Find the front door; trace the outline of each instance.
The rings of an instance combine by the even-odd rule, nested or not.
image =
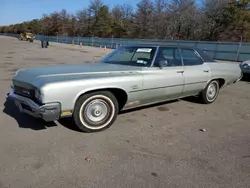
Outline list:
[[[197,94],[205,87],[210,76],[210,71],[209,66],[205,63],[203,61],[199,55],[195,50],[191,49],[184,48],[180,48],[181,54],[183,59],[184,71],[185,82],[183,91],[184,95],[190,95]]]
[[[143,103],[151,103],[163,101],[180,97],[182,95],[184,84],[184,77],[183,75],[184,71],[181,58],[179,49],[175,47],[162,47],[161,49],[160,47],[153,67],[147,67],[143,68]],[[161,62],[165,62],[162,68],[156,65]]]

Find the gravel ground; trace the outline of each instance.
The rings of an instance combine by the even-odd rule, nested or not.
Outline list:
[[[7,37],[0,37],[0,81],[1,85],[0,96],[1,109],[0,118],[1,123],[0,140],[0,188],[34,188],[66,188],[70,187],[89,188],[93,187],[110,188],[136,187],[141,188],[149,187],[212,188],[220,187],[231,188],[240,187],[245,188],[250,187],[250,84],[249,80],[241,81],[222,90],[216,102],[210,105],[202,105],[191,99],[180,100],[124,113],[119,116],[115,124],[107,130],[99,133],[89,134],[78,132],[68,120],[47,124],[41,121],[19,113],[11,102],[6,102],[6,98],[14,71],[21,68],[59,64],[78,64],[96,61],[111,51],[100,48],[83,47],[52,43],[48,49],[41,49],[39,42],[31,43]],[[205,133],[199,129],[206,129]]]

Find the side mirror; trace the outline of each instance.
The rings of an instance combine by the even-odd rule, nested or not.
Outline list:
[[[162,60],[158,60],[157,62],[157,66],[161,68],[164,67],[166,67],[168,65],[168,61],[166,60],[160,59]]]

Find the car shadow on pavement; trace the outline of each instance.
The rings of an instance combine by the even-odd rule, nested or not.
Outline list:
[[[6,100],[4,104],[4,107],[3,112],[16,120],[20,128],[28,128],[37,131],[39,130],[43,130],[49,127],[52,127],[57,126],[54,122],[50,122],[48,123],[40,119],[37,119],[25,114],[20,112],[18,108],[15,106],[14,102],[10,100]]]
[[[61,118],[63,119],[59,119],[58,122],[59,124],[68,129],[73,131],[80,132],[81,132],[77,127],[73,121],[73,119],[71,118]]]
[[[200,98],[201,97],[195,96],[189,96],[191,97],[187,97],[180,99],[187,102],[199,104],[203,104]]]

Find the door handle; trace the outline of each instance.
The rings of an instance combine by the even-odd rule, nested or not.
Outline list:
[[[210,71],[208,70],[204,70],[202,71],[208,73]]]
[[[184,71],[177,71],[177,73],[184,73]]]

